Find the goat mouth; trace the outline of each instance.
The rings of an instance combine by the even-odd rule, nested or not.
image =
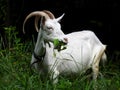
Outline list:
[[[67,47],[66,48],[67,43],[62,41],[57,40],[59,39],[54,39],[53,43],[54,45],[54,49],[57,49],[59,51],[66,49]]]
[[[51,46],[50,42],[52,42],[54,46],[54,49],[57,49],[59,51],[63,50],[67,48],[67,43],[69,42],[61,41],[58,39],[53,39],[55,40],[48,42],[50,41],[45,40],[45,44],[46,42],[50,48]]]

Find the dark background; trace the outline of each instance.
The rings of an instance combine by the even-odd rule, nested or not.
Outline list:
[[[75,31],[79,31],[87,29],[94,31],[98,37],[103,43],[108,45],[108,46],[107,50],[110,52],[117,51],[115,50],[120,50],[120,46],[119,42],[120,37],[119,33],[120,27],[119,29],[120,24],[119,20],[120,14],[118,13],[120,13],[118,0],[7,0],[7,3],[6,3],[8,7],[6,10],[7,11],[6,20],[1,21],[2,24],[3,22],[5,26],[13,25],[17,26],[17,30],[19,31],[19,35],[20,37],[25,39],[26,38],[25,36],[28,38],[28,34],[30,36],[33,34],[37,34],[34,29],[34,26],[32,22],[28,22],[27,26],[26,24],[26,29],[27,35],[24,35],[23,36],[22,29],[22,25],[24,20],[27,15],[33,11],[40,10],[49,10],[57,17],[58,17],[64,13],[65,13],[65,15],[61,22],[62,29],[65,33],[69,33]]]

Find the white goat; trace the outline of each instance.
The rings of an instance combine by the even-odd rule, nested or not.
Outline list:
[[[58,76],[62,74],[64,75],[77,74],[90,68],[92,68],[93,72],[93,79],[97,80],[96,79],[98,75],[99,69],[99,63],[101,59],[104,60],[106,59],[105,48],[106,50],[106,45],[103,45],[97,37],[92,31],[87,30],[76,32],[75,32],[68,34],[64,34],[61,29],[61,24],[60,26],[59,22],[62,18],[64,15],[64,14],[61,16],[57,18],[55,18],[53,14],[49,11],[46,10],[42,11],[36,11],[29,14],[26,18],[23,24],[23,29],[24,31],[24,26],[27,20],[31,17],[35,16],[35,27],[38,32],[37,42],[36,43],[35,47],[34,52],[32,55],[32,57],[31,64],[35,66],[35,68],[41,72],[41,73],[50,74],[50,79],[53,80],[53,83],[57,83],[58,81]],[[57,39],[62,42],[66,43],[66,49],[58,51],[58,50],[54,48],[53,40]],[[37,26],[40,18],[41,16],[41,21],[40,28],[39,30]],[[38,60],[42,60],[38,62],[37,62]],[[40,63],[41,62],[43,63]]]

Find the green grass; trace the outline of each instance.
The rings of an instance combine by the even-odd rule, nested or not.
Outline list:
[[[11,43],[9,41],[9,48],[3,49],[0,50],[0,90],[93,90],[93,87],[94,83],[91,78],[91,73],[79,75],[77,78],[71,77],[70,78],[64,77],[60,77],[58,84],[56,85],[55,86],[51,84],[50,80],[46,77],[44,77],[44,81],[41,80],[40,75],[36,71],[32,69],[31,71],[30,67],[30,63],[32,51],[34,47],[33,43],[32,42],[28,42],[24,44],[20,42],[20,41],[15,35],[11,35],[15,37],[11,38],[9,38],[11,42],[11,39],[15,41]],[[99,72],[103,73],[99,75],[97,82],[97,86],[98,90],[120,90],[120,63],[119,58],[114,58],[119,60],[115,60],[117,63],[113,62],[112,57],[110,57],[109,56],[108,61],[105,67],[101,67]],[[1,41],[0,43],[2,43]]]
[[[76,78],[72,78],[72,77],[68,79],[67,77],[60,77],[59,82],[56,86],[53,86],[48,78],[44,79],[46,81],[41,81],[41,79],[39,75],[36,71],[30,69],[30,64],[31,54],[29,51],[28,53],[23,51],[14,50],[8,51],[9,50],[4,50],[0,52],[0,90],[93,90],[93,82],[91,79],[91,74],[86,74],[80,75],[80,76]],[[100,68],[102,69],[101,71],[102,75],[99,75],[97,86],[98,86],[98,90],[120,90],[120,77],[119,66],[115,66],[118,64],[112,64],[110,61],[104,68]]]

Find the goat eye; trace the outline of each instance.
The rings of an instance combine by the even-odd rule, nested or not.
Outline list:
[[[47,27],[48,30],[53,30],[53,28],[51,27]]]

